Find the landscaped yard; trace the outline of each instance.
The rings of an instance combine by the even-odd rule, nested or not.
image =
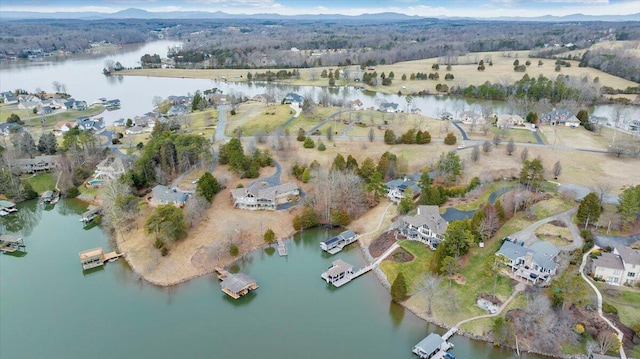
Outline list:
[[[28,177],[27,180],[31,185],[34,190],[39,194],[41,194],[48,190],[54,190],[57,178],[54,174],[50,173],[42,173],[32,177]]]

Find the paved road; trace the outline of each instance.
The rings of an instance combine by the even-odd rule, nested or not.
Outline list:
[[[459,125],[460,122],[458,121],[452,121],[453,125],[459,130],[462,136],[462,139],[466,141],[470,140],[470,139],[467,135],[465,131]]]
[[[569,210],[546,218],[545,218],[534,223],[524,229],[509,236],[510,237],[524,242],[525,246],[529,247],[535,243],[540,241],[535,234],[535,230],[542,225],[555,220],[559,220],[566,224],[573,238],[571,244],[564,246],[557,246],[558,249],[564,251],[570,251],[578,248],[582,248],[583,240],[576,225],[572,222],[572,217],[577,211],[578,207],[577,206]]]
[[[272,175],[268,177],[263,178],[259,178],[249,183],[247,186],[248,187],[252,186],[254,183],[259,182],[265,182],[269,188],[270,187],[275,186],[281,184],[280,178],[281,176],[281,168],[280,164],[276,161],[274,159],[274,165],[276,168],[276,172]]]
[[[220,105],[218,108],[219,113],[217,122],[216,126],[216,130],[214,138],[214,142],[224,141],[229,138],[225,135],[226,126],[227,114],[228,105]]]

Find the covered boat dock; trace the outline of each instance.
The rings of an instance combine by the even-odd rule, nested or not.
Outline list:
[[[25,247],[23,240],[23,238],[15,236],[4,234],[6,235],[0,235],[0,252],[8,253],[12,253],[17,251]]]

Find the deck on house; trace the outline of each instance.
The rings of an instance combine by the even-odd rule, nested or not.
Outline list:
[[[279,256],[286,256],[288,255],[287,248],[282,240],[278,240],[277,243],[278,243],[278,247],[277,248]]]

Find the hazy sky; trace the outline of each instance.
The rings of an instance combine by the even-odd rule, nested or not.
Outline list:
[[[66,11],[84,11],[113,12],[133,7],[153,11],[177,11],[182,10],[221,11],[238,14],[275,13],[284,15],[305,14],[332,14],[358,15],[364,13],[395,12],[411,15],[430,16],[471,16],[476,17],[521,16],[528,17],[546,15],[554,15],[559,16],[577,13],[592,15],[626,15],[640,12],[640,0],[462,0],[179,0],[58,0],[22,0],[16,1],[0,0],[0,11],[21,10],[45,12]]]

